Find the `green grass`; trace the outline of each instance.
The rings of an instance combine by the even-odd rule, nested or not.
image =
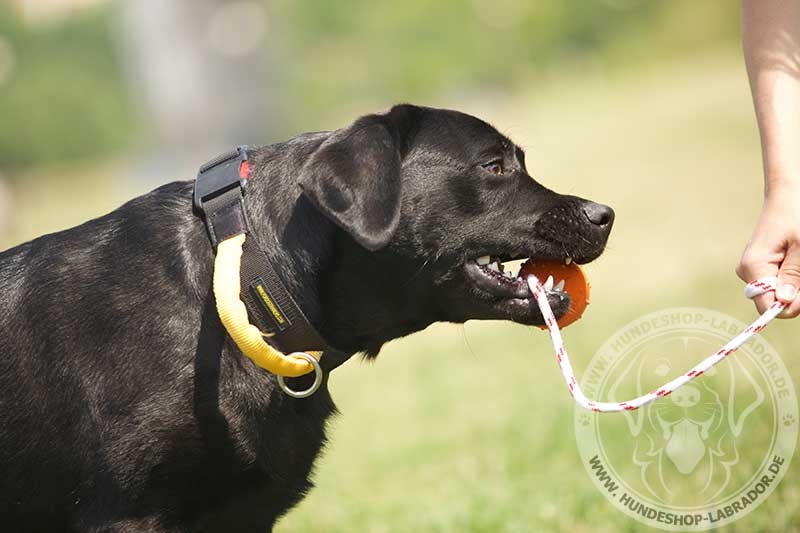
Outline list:
[[[581,464],[573,430],[573,404],[563,385],[545,333],[500,322],[471,322],[464,326],[440,325],[387,345],[374,365],[353,360],[334,373],[331,388],[342,413],[331,425],[330,443],[313,476],[318,487],[277,525],[280,533],[315,531],[340,532],[482,532],[509,531],[630,532],[648,529],[612,507],[595,487]],[[464,109],[491,120],[527,149],[529,170],[552,188],[606,202],[617,210],[617,222],[607,254],[587,268],[593,285],[592,303],[584,319],[569,328],[565,334],[579,377],[597,348],[619,327],[646,313],[672,306],[706,306],[749,322],[755,314],[732,270],[759,210],[761,190],[758,142],[743,66],[733,50],[631,73],[618,72],[609,77],[587,65],[578,72],[547,76],[543,84],[534,79],[506,96],[478,95],[468,101],[443,97],[432,104]],[[93,171],[105,204],[86,206],[77,190],[50,191],[46,181],[19,180],[19,225],[6,240],[6,245],[110,209],[124,194],[102,185],[105,171]],[[796,460],[775,493],[755,511],[722,531],[800,531],[800,460]],[[773,324],[764,334],[782,356],[794,380],[800,380],[796,321]],[[760,453],[746,447],[746,433],[742,447],[746,455]]]

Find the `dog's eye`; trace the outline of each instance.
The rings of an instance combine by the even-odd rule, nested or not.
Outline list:
[[[484,169],[494,174],[499,176],[504,174],[504,169],[502,161],[498,160],[482,165]]]

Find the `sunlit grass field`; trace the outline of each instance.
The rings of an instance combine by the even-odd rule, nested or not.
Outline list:
[[[500,322],[472,322],[463,326],[439,325],[386,346],[375,364],[353,360],[333,374],[331,389],[342,414],[331,425],[329,447],[316,469],[314,491],[278,524],[279,532],[538,531],[602,532],[649,530],[613,507],[595,487],[580,461],[573,428],[573,405],[556,366],[547,335],[538,330]],[[618,220],[606,255],[587,267],[593,287],[592,303],[584,318],[564,333],[579,379],[596,349],[618,328],[640,316],[665,307],[692,306],[711,308],[748,322],[756,316],[732,270],[760,207],[761,190],[758,140],[743,65],[734,50],[633,71],[599,72],[591,65],[578,65],[571,72],[545,73],[508,93],[439,98],[429,104],[460,109],[488,119],[524,147],[530,172],[554,189],[607,203],[615,208]],[[63,169],[70,179],[54,182],[61,169],[27,175],[17,185],[17,226],[0,243],[6,245],[77,222],[111,208],[130,194],[106,179],[114,166],[91,170]],[[797,459],[771,497],[755,511],[722,531],[800,531],[800,463]],[[763,333],[781,355],[794,379],[800,381],[799,322],[778,322]],[[747,433],[740,448],[745,455],[763,453],[747,447]],[[90,185],[96,193],[88,205],[83,191]]]

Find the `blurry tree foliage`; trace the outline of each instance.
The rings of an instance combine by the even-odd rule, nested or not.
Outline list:
[[[343,102],[388,103],[485,89],[507,89],[551,73],[585,68],[587,63],[600,68],[629,67],[633,63],[660,61],[675,55],[694,52],[703,47],[734,43],[738,37],[739,3],[734,1],[690,0],[406,0],[401,2],[290,0],[271,1],[274,17],[270,31],[286,62],[291,112],[302,113],[305,127],[330,125],[326,112],[341,108]]]
[[[114,49],[108,9],[92,9],[50,24],[26,25],[7,3],[0,2],[0,38],[3,42],[5,61],[10,62],[8,74],[0,83],[0,170],[14,170],[28,165],[91,157],[103,157],[126,145],[130,135],[130,118],[122,73]]]
[[[731,46],[738,37],[739,2],[711,0],[410,0],[378,3],[372,0],[265,0],[270,12],[266,42],[271,48],[277,92],[264,98],[281,98],[288,121],[271,129],[278,137],[301,130],[330,127],[338,116],[360,106],[387,106],[394,102],[420,100],[497,88],[504,90],[532,83],[554,73],[588,68],[615,69],[656,62],[719,45]],[[13,52],[14,68],[6,80],[0,79],[0,169],[13,169],[34,163],[108,155],[133,140],[131,106],[119,60],[114,51],[112,3],[92,9],[55,24],[28,27],[0,1],[0,41],[5,40]]]

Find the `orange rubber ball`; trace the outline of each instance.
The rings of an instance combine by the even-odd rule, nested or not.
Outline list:
[[[529,260],[521,266],[520,274],[524,280],[530,274],[534,274],[542,283],[551,275],[557,284],[562,278],[565,282],[564,291],[570,295],[570,305],[568,311],[556,322],[560,328],[564,328],[581,318],[590,301],[590,285],[584,270],[578,265],[574,263],[566,264],[562,261],[552,260]],[[546,326],[538,326],[542,329],[547,329]]]

